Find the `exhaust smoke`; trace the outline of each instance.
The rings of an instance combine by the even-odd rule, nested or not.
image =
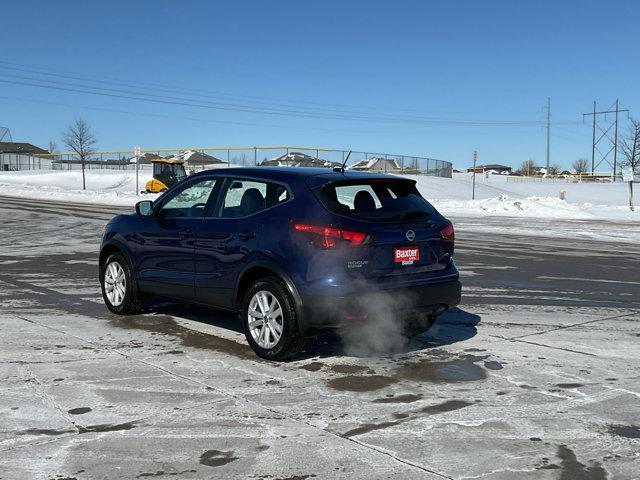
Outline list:
[[[408,342],[407,327],[407,306],[412,304],[412,296],[408,294],[399,294],[396,290],[392,294],[383,290],[377,290],[370,288],[371,293],[355,298],[352,305],[352,311],[342,313],[342,318],[347,318],[351,315],[352,319],[346,321],[344,326],[339,331],[345,354],[362,357],[397,353],[403,351],[406,347]]]

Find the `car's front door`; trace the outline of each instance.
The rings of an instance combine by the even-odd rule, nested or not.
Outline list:
[[[154,207],[152,217],[141,217],[141,225],[137,234],[137,267],[139,288],[143,291],[153,294],[191,300],[195,299],[194,280],[195,273],[194,250],[196,233],[202,224],[207,205],[214,200],[220,179],[203,177],[189,182],[163,196]]]

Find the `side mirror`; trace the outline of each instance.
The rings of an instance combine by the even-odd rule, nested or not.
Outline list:
[[[144,200],[137,203],[136,202],[135,209],[137,214],[144,217],[148,217],[152,216],[153,210],[153,202],[148,200]]]

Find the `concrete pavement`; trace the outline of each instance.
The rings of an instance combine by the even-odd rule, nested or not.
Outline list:
[[[98,478],[320,478],[591,479],[636,479],[640,464],[640,259],[638,246],[619,242],[532,237],[465,229],[465,219],[457,219],[457,260],[463,276],[464,304],[440,318],[433,330],[408,342],[400,353],[359,357],[346,355],[341,337],[328,333],[310,344],[298,359],[285,363],[266,362],[255,357],[246,344],[234,316],[158,301],[142,316],[123,318],[110,314],[102,304],[97,283],[96,253],[102,226],[113,213],[105,208],[0,199],[0,379],[0,479]]]

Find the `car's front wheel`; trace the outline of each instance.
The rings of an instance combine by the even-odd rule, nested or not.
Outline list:
[[[249,344],[257,355],[263,358],[273,360],[284,360],[293,356],[301,350],[304,340],[298,328],[297,315],[293,299],[283,283],[275,277],[268,277],[259,280],[252,284],[245,294],[241,312],[245,335]]]
[[[105,304],[109,310],[116,314],[127,315],[137,314],[141,312],[143,307],[142,295],[138,292],[133,280],[131,270],[127,261],[121,254],[117,253],[110,254],[105,262],[100,265],[100,278],[102,293]]]

